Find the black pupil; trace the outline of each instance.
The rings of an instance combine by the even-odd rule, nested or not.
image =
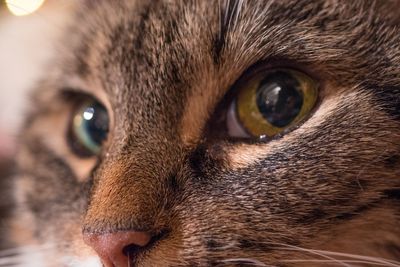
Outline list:
[[[299,83],[295,77],[289,73],[281,71],[276,71],[266,76],[260,83],[256,97],[257,105],[261,113],[266,120],[274,126],[279,127],[284,127],[289,125],[299,114],[303,104],[303,95]]]
[[[84,112],[83,116],[85,120],[85,128],[87,132],[91,138],[93,142],[97,144],[101,144],[106,138],[108,133],[109,121],[107,112],[103,106],[98,103],[96,103],[87,107]]]

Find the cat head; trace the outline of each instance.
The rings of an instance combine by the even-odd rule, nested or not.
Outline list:
[[[105,266],[211,266],[248,265],[299,266],[304,261],[307,266],[347,260],[342,253],[355,254],[349,259],[358,260],[365,256],[399,259],[400,237],[399,221],[400,153],[400,31],[395,25],[397,17],[379,2],[349,1],[297,1],[147,1],[87,1],[80,4],[74,21],[65,33],[60,54],[46,74],[34,96],[33,107],[22,132],[15,189],[18,205],[10,234],[19,245],[32,245],[43,261],[37,266],[100,266],[99,257]],[[29,253],[25,262],[39,262]],[[378,259],[368,258],[373,264]]]

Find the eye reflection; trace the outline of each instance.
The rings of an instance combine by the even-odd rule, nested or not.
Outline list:
[[[83,114],[83,118],[86,120],[91,120],[93,118],[94,114],[94,108],[90,107],[86,109]]]

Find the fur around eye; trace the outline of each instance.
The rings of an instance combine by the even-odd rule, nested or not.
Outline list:
[[[317,83],[307,75],[301,72],[289,69],[274,69],[258,74],[239,87],[238,93],[229,106],[227,113],[226,126],[231,137],[245,138],[254,137],[272,137],[283,132],[303,120],[311,111],[315,105],[318,97],[318,92]]]
[[[104,106],[95,100],[87,101],[82,103],[75,109],[69,128],[69,137],[72,150],[79,156],[83,157],[87,157],[96,155],[100,152],[102,144],[107,137],[109,129],[109,116],[107,111]]]

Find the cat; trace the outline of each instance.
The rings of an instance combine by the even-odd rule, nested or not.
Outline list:
[[[32,105],[21,132],[12,191],[16,203],[4,237],[16,247],[1,253],[0,266],[11,266],[70,267],[183,266],[400,266],[400,54],[399,1],[274,0],[188,1],[83,0],[78,2],[76,14],[61,39],[59,53],[44,74],[33,95]]]

